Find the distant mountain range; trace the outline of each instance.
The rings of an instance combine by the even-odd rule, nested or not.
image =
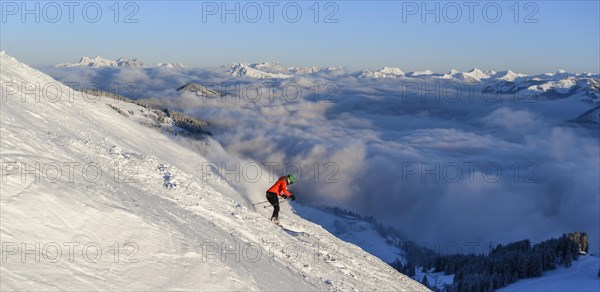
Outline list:
[[[123,57],[116,60],[111,60],[98,56],[93,58],[87,57],[82,57],[78,63],[64,63],[55,65],[55,67],[88,67],[92,68],[115,67],[153,67],[176,68],[185,68],[186,66],[181,63],[159,63],[153,66],[146,66],[143,62],[136,58],[130,59]]]
[[[476,68],[463,72],[453,69],[443,74],[429,70],[406,72],[396,67],[387,67],[377,70],[364,70],[356,72],[350,72],[341,67],[288,67],[279,62],[270,61],[259,63],[235,63],[221,66],[217,69],[235,78],[262,79],[287,79],[297,76],[325,77],[330,76],[337,78],[355,78],[368,80],[387,79],[409,80],[413,79],[446,82],[457,82],[481,86],[484,93],[491,95],[514,95],[522,98],[553,99],[575,96],[595,102],[600,102],[600,75],[591,73],[571,73],[561,70],[554,73],[547,73],[535,75],[528,75],[511,71],[486,71]],[[180,63],[162,63],[152,66],[147,66],[137,58],[129,59],[121,57],[117,61],[99,57],[94,58],[82,57],[78,63],[59,64],[54,67],[78,67],[99,68],[112,67],[157,68],[180,69],[186,67]]]

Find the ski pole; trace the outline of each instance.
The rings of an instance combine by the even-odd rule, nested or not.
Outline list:
[[[267,203],[270,201],[261,201],[263,202],[253,203],[253,205],[264,204],[262,203]]]
[[[287,200],[281,200],[283,201],[279,201],[277,204],[277,205],[287,202]],[[265,208],[266,208],[274,206],[272,205],[268,205],[266,206],[262,207]]]

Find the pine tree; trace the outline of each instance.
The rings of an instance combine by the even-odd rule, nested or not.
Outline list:
[[[542,275],[542,264],[537,254],[534,253],[529,256],[528,263],[528,277],[538,277]]]
[[[573,259],[571,254],[569,253],[567,253],[564,259],[564,266],[568,268],[572,266],[572,263]]]
[[[527,273],[528,269],[527,260],[523,255],[520,255],[517,260],[518,264],[517,268],[518,276],[519,279],[522,279],[527,277]]]
[[[422,284],[427,287],[429,288],[429,286],[427,274],[424,274],[423,278],[421,282],[421,284]]]
[[[414,264],[411,263],[413,262],[406,262],[408,263],[404,266],[405,270],[404,269],[404,274],[410,277],[414,277],[415,275],[415,268]]]
[[[589,238],[586,232],[582,232],[581,231],[579,240],[580,250],[586,253],[586,255],[589,251]]]

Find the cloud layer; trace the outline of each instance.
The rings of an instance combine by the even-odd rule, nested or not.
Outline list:
[[[48,68],[44,70],[61,81],[95,85],[108,91],[116,82],[136,84],[134,96],[162,99],[167,105],[209,121],[215,138],[229,153],[264,164],[279,163],[281,167],[274,169],[277,175],[300,168],[300,180],[292,189],[301,201],[309,204],[336,206],[372,216],[400,230],[410,239],[430,245],[479,241],[481,246],[525,238],[540,240],[574,230],[587,231],[596,247],[599,241],[600,148],[597,136],[588,130],[571,127],[565,122],[592,107],[576,98],[521,102],[508,98],[490,102],[482,96],[480,87],[460,84],[443,94],[454,96],[451,91],[473,91],[471,98],[441,98],[435,93],[407,91],[407,84],[425,84],[425,88],[434,88],[439,79],[410,78],[387,80],[370,80],[339,73],[305,75],[284,81],[268,80],[232,79],[219,69],[111,68],[96,70],[85,68]],[[225,82],[228,95],[223,97],[205,97],[174,90],[189,82],[220,86]],[[268,185],[252,187],[256,190],[266,189]]]

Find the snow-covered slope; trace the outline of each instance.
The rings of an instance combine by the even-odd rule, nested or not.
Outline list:
[[[192,148],[193,141],[176,141],[121,115],[106,105],[119,102],[107,98],[87,99],[44,74],[21,63],[6,54],[1,54],[2,105],[1,110],[1,157],[3,168],[2,190],[0,199],[1,217],[0,233],[3,245],[3,261],[0,269],[2,290],[323,290],[376,290],[417,291],[425,288],[354,245],[342,241],[318,226],[296,216],[288,206],[283,208],[281,219],[289,229],[303,233],[287,232],[267,221],[269,209],[254,209],[249,202],[265,200],[262,192],[253,192],[223,180],[219,174],[206,168],[208,160]],[[225,155],[217,143],[211,140],[204,152],[216,156]],[[35,96],[22,94],[29,91],[22,84],[49,89]],[[264,179],[251,186],[263,190],[270,183]]]
[[[598,277],[598,272],[600,268],[600,257],[587,255],[581,257],[576,261],[574,261],[572,266],[568,268],[563,267],[559,267],[555,270],[545,272],[542,277],[525,279],[520,280],[497,291],[538,291],[542,292],[559,291],[600,291],[600,280]]]
[[[359,246],[368,252],[389,263],[393,262],[398,259],[403,260],[404,256],[404,252],[395,245],[401,241],[400,237],[389,234],[387,238],[383,237],[377,232],[376,227],[372,223],[352,215],[340,215],[328,210],[302,205],[296,206],[296,212],[304,218],[317,223],[330,232],[345,241],[353,243]]]

